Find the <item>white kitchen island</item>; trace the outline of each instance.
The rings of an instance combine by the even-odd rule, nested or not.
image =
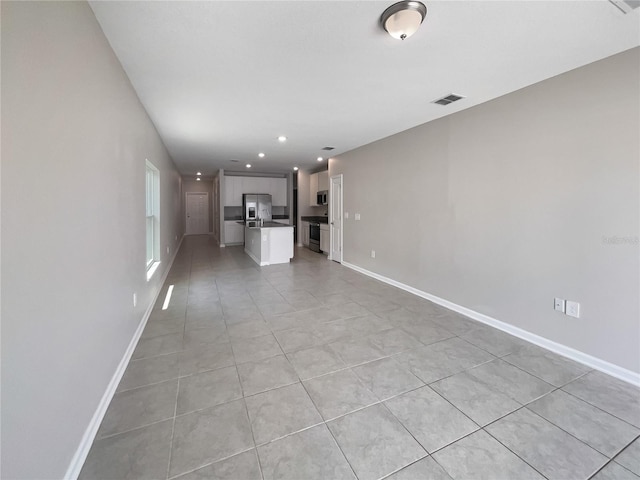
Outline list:
[[[273,222],[269,222],[260,227],[253,227],[245,226],[245,252],[260,266],[288,263],[294,255],[293,232],[293,226],[281,224]]]

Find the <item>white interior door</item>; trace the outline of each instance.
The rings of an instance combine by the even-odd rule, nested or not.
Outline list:
[[[331,177],[330,188],[330,196],[329,200],[331,217],[330,215],[330,259],[342,264],[343,258],[343,190],[342,186],[343,176],[341,174],[336,176]]]
[[[196,192],[198,193],[186,192],[186,234],[190,235],[197,234],[205,234],[209,233],[208,205],[208,193],[204,192],[205,193]]]

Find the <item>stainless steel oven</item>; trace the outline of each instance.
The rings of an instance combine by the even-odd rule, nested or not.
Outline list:
[[[316,252],[320,252],[320,223],[309,223],[309,249]]]

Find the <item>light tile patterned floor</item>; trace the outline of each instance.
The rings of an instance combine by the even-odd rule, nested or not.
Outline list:
[[[219,249],[209,236],[186,237],[131,361],[106,414],[80,476],[84,479],[232,479],[236,480],[435,479],[640,479],[640,390],[629,385],[407,293],[361,275],[308,250],[298,248],[292,264],[259,268],[237,247]],[[175,285],[169,309],[161,308],[168,285]]]

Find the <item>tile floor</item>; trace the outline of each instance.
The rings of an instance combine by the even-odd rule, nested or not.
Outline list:
[[[186,237],[131,361],[106,414],[80,476],[84,479],[309,479],[407,480],[412,479],[640,479],[640,391],[632,386],[353,271],[305,249],[297,249],[292,264],[259,268],[237,247],[219,249],[208,236]],[[169,308],[161,310],[167,287],[175,285]]]

